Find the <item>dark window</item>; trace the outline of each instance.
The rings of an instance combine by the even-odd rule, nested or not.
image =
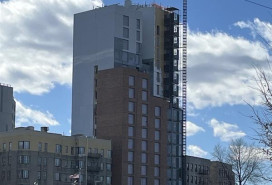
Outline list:
[[[129,26],[129,16],[127,16],[123,15],[123,26]]]

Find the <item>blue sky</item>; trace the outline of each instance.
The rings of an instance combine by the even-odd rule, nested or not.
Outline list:
[[[246,102],[257,105],[260,101],[260,96],[252,87],[256,86],[254,79],[255,71],[252,66],[266,67],[267,61],[271,59],[271,49],[261,41],[261,37],[265,38],[268,42],[272,43],[272,11],[242,0],[188,0],[188,23],[189,27],[188,44],[188,127],[188,154],[209,158],[214,146],[219,143],[224,145],[229,143],[230,139],[242,137],[249,140],[254,134],[253,129],[257,127],[248,116],[253,115]],[[68,0],[64,1],[56,0],[5,0],[0,5],[0,82],[10,84],[14,87],[14,93],[17,103],[16,126],[24,126],[33,125],[37,130],[41,126],[50,126],[50,131],[70,135],[72,60],[72,37],[73,13],[84,11],[103,4],[108,5],[115,3],[123,4],[123,1],[111,0],[76,0]],[[174,6],[181,8],[182,1],[173,0],[165,1],[144,1],[136,0],[132,3],[147,4],[155,2],[164,6]],[[272,2],[268,0],[260,0],[256,2],[272,7]]]

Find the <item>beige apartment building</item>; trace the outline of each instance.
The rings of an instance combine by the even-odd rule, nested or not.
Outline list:
[[[2,132],[0,135],[0,179],[1,177],[0,185],[34,185],[69,185],[73,184],[92,185],[111,185],[111,141],[107,140],[90,138],[81,135],[71,136],[64,136],[60,134],[48,133],[48,127],[42,127],[40,132],[33,129],[35,128],[31,126],[29,127],[20,127],[8,132]],[[71,178],[71,175],[75,177],[78,175],[80,179]]]

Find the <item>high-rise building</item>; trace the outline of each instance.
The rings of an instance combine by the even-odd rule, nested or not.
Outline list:
[[[0,132],[3,132],[8,131],[14,129],[15,125],[15,103],[13,95],[13,89],[11,86],[2,84],[0,82]]]
[[[184,133],[182,122],[183,114],[181,109],[179,96],[180,69],[179,33],[181,27],[179,23],[179,10],[173,7],[165,8],[155,4],[149,5],[132,5],[131,1],[126,0],[124,6],[116,4],[76,14],[74,18],[74,43],[72,105],[72,135],[79,134],[101,138],[111,139],[113,144],[113,174],[112,178],[113,184],[132,185],[132,184],[177,185],[182,185],[182,156],[184,148]]]
[[[45,185],[63,185],[80,184],[72,182],[79,181],[79,176],[82,185],[111,185],[111,141],[107,140],[90,138],[81,135],[73,136],[65,136],[47,132],[48,128],[43,126],[40,131],[35,131],[33,126],[27,127],[18,127],[11,131],[0,133],[0,168],[1,178],[0,185],[30,184]]]

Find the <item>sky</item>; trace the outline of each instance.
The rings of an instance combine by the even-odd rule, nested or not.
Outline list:
[[[231,139],[242,138],[252,142],[250,138],[255,136],[256,125],[250,117],[253,113],[247,103],[258,107],[262,99],[256,90],[256,72],[254,67],[260,67],[269,73],[267,61],[271,61],[271,49],[263,40],[272,45],[272,10],[243,0],[188,0],[188,75],[187,154],[211,159],[211,154],[216,144],[228,145]],[[70,136],[71,119],[72,53],[73,14],[105,5],[118,3],[123,4],[120,0],[6,0],[0,0],[0,82],[11,85],[14,89],[14,96],[16,100],[16,127],[33,125],[38,130],[42,126],[49,126],[50,131]],[[156,3],[166,7],[174,6],[181,9],[183,1],[173,0],[151,0],[147,1],[133,0],[133,4]],[[272,8],[272,2],[268,0],[255,0],[257,2]]]

